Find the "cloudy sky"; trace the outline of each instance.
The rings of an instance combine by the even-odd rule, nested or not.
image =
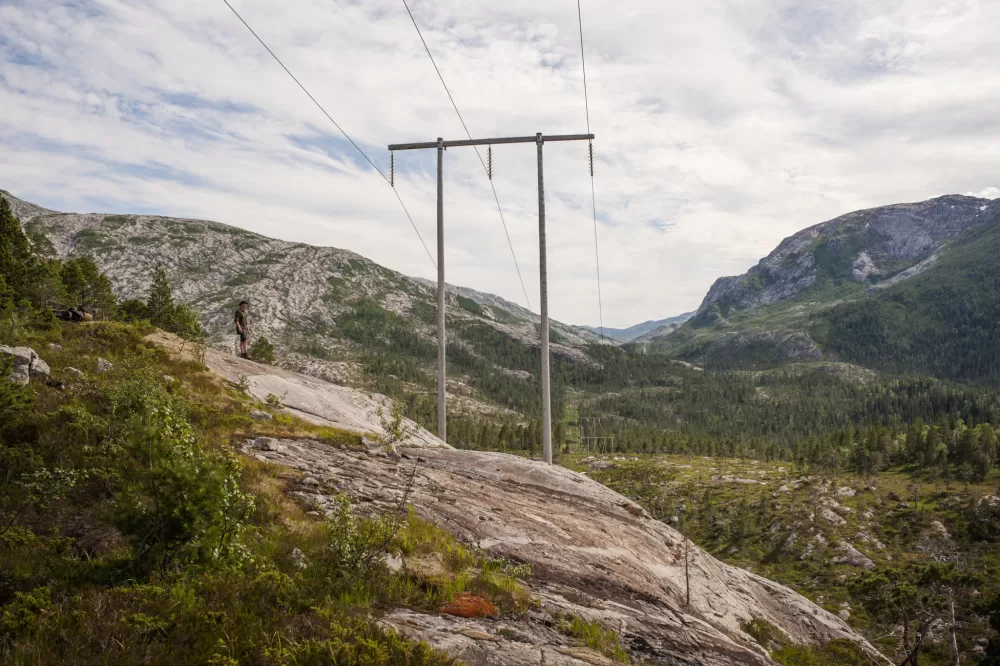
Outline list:
[[[1000,3],[995,0],[582,0],[592,127],[596,136],[596,183],[605,324],[623,326],[696,308],[714,278],[743,271],[794,231],[851,210],[954,193],[1000,197],[1000,40]],[[436,272],[387,184],[367,165],[244,28],[221,0],[0,0],[0,188],[53,209],[82,212],[139,212],[212,219],[284,239],[347,248],[409,275],[433,277]],[[400,0],[231,0],[238,11],[380,167],[388,168],[388,143],[465,137]],[[411,7],[474,136],[580,133],[586,130],[576,11],[574,0],[412,0]],[[564,143],[545,147],[551,312],[564,322],[597,324],[598,312],[586,144]],[[448,281],[525,302],[488,182],[471,148],[447,152],[445,193]],[[537,201],[534,146],[496,147],[495,182],[533,309],[538,309]],[[398,153],[398,189],[433,253],[435,214],[434,154]]]

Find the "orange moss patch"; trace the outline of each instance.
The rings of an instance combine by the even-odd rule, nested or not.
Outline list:
[[[451,603],[447,604],[439,609],[439,613],[468,618],[473,618],[494,617],[498,615],[498,611],[494,605],[488,600],[469,593],[459,593]]]

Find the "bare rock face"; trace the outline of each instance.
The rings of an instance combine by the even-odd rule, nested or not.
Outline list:
[[[378,414],[379,407],[389,413],[392,404],[389,398],[376,394],[371,394],[235,356],[208,347],[205,351],[204,363],[211,370],[233,384],[244,384],[251,396],[265,403],[270,395],[280,400],[283,410],[311,423],[336,427],[374,436],[376,441],[385,436]],[[442,441],[409,419],[404,419],[403,428],[406,435],[403,441],[412,446],[447,447]],[[176,336],[160,331],[146,338],[174,353],[184,354],[184,342]]]
[[[318,507],[329,506],[334,492],[347,493],[361,510],[378,511],[393,509],[403,499],[410,476],[414,473],[411,494],[405,499],[423,518],[431,520],[465,542],[476,544],[493,554],[533,565],[533,573],[527,585],[546,613],[570,613],[615,629],[633,656],[656,663],[719,666],[735,664],[764,665],[772,663],[765,651],[741,630],[741,624],[758,617],[770,621],[796,642],[813,643],[844,637],[869,646],[840,619],[785,587],[746,571],[723,564],[695,546],[690,546],[691,605],[685,605],[685,542],[677,531],[652,518],[635,503],[579,473],[510,455],[439,448],[402,448],[400,460],[340,449],[318,442],[283,440],[279,450],[262,450],[248,443],[245,453],[297,469],[319,481],[318,485],[301,488],[300,497]],[[385,616],[384,621],[412,637],[422,638],[472,665],[570,664],[599,663],[572,652],[579,647],[548,627],[539,618],[514,621],[430,616],[401,611]]]

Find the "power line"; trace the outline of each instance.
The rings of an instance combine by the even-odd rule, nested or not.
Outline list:
[[[589,148],[590,171],[592,196],[592,205],[595,247],[595,256],[598,290],[600,328],[602,338],[604,337],[603,326],[603,315],[602,292],[600,274],[599,247],[598,238],[598,228],[596,214],[596,198],[593,167],[593,147],[591,142]],[[585,105],[587,129],[588,134],[590,133],[589,100],[587,85],[582,20],[581,0],[577,0],[581,58],[585,99]]]
[[[389,184],[389,178],[384,174],[358,145],[330,115],[308,90],[292,73],[261,38],[232,6],[228,0],[222,0],[225,4],[273,58],[302,90],[315,105],[384,180]],[[401,197],[396,189],[392,188],[395,195],[429,258],[436,269],[436,264]]]
[[[480,153],[478,147],[474,147],[477,156],[489,178],[490,183],[503,227],[526,302],[529,312],[531,308],[530,301],[523,280],[503,213],[491,175],[491,170],[487,166]],[[407,0],[402,1],[442,85],[469,139],[472,140],[472,136],[443,77],[415,19],[413,14],[408,5]]]

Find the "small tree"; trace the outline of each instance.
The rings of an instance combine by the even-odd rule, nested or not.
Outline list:
[[[197,314],[193,309],[186,305],[176,303],[169,280],[161,264],[155,269],[148,299],[146,303],[146,313],[151,324],[190,340],[196,340],[202,336],[202,328]]]
[[[170,283],[163,266],[158,264],[155,268],[147,302],[147,312],[151,323],[167,330],[173,322],[176,309]]]
[[[61,279],[71,305],[90,312],[95,312],[99,310],[104,317],[111,315],[116,305],[116,301],[110,280],[100,271],[96,264],[90,257],[81,256],[69,260],[62,264],[61,271]]]
[[[0,196],[0,274],[11,296],[15,299],[25,297],[33,281],[34,274],[37,269],[37,261],[32,251],[30,241],[24,233],[18,220],[13,214],[12,208],[6,198]]]
[[[273,346],[265,336],[261,336],[254,341],[248,349],[248,353],[251,359],[258,362],[268,364],[274,364],[276,361],[275,351]]]

